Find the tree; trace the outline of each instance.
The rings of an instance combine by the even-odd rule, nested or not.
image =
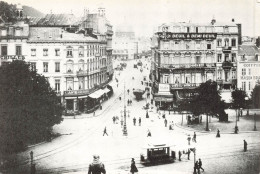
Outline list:
[[[194,115],[198,115],[205,114],[207,119],[206,124],[206,131],[210,130],[209,129],[208,124],[208,116],[210,115],[214,115],[219,117],[220,121],[226,120],[227,115],[224,110],[225,109],[224,105],[225,107],[224,101],[221,100],[221,97],[217,89],[217,83],[213,81],[210,80],[206,82],[201,84],[198,88],[197,91],[197,95],[194,95],[191,100],[189,106],[191,111]]]
[[[50,136],[52,126],[59,124],[62,120],[62,108],[60,101],[55,92],[50,86],[45,77],[36,73],[36,71],[31,71],[28,64],[23,61],[16,60],[9,64],[0,67],[0,143],[0,154],[10,154],[22,150],[29,143],[33,143],[44,140]]]
[[[15,5],[9,4],[3,1],[0,1],[0,16],[1,16],[7,19],[8,20],[4,22],[16,22],[17,20],[16,16],[16,12],[17,10]]]
[[[251,96],[252,104],[255,109],[260,109],[260,96],[259,98],[260,94],[260,85],[256,85],[251,93]]]

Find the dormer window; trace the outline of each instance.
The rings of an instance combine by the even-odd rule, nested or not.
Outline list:
[[[15,36],[21,36],[21,32],[20,28],[16,28],[15,32]]]

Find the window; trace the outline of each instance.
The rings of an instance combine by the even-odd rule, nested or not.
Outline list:
[[[225,61],[229,61],[229,54],[225,54]]]
[[[21,36],[21,32],[20,28],[17,28],[15,31],[15,36]]]
[[[73,90],[73,78],[67,78],[67,90]]]
[[[211,44],[207,44],[207,49],[211,49]]]
[[[79,79],[78,86],[79,90],[84,89],[84,78],[83,77],[79,77]]]
[[[187,27],[187,33],[191,32],[190,31],[190,27]]]
[[[60,49],[55,49],[55,56],[60,56]]]
[[[230,61],[235,62],[236,62],[236,54],[234,53],[232,53],[232,60]]]
[[[217,79],[222,79],[222,71],[220,70],[218,70],[217,75]]]
[[[1,46],[1,56],[6,56],[7,54],[7,46]]]
[[[249,82],[248,85],[248,90],[251,90],[251,82]]]
[[[224,41],[225,47],[227,47],[229,46],[229,39],[225,39],[225,43]]]
[[[232,79],[236,79],[236,71],[232,71]]]
[[[248,75],[251,75],[251,69],[249,67],[248,71]]]
[[[73,72],[73,62],[72,61],[68,61],[67,64],[67,72]]]
[[[217,57],[218,62],[222,62],[222,54],[218,54]]]
[[[60,79],[55,79],[55,91],[58,92],[60,91]]]
[[[236,39],[232,39],[231,42],[232,47],[236,47]]]
[[[189,44],[186,44],[186,49],[189,50]]]
[[[43,62],[43,72],[48,72],[48,62]]]
[[[55,62],[55,72],[60,72],[60,62]]]
[[[245,92],[246,88],[246,82],[242,82],[242,90],[244,90]]]
[[[255,55],[255,60],[258,61],[258,54]]]
[[[48,49],[43,49],[43,56],[48,56]]]
[[[22,55],[22,53],[21,46],[16,46],[16,55]]]
[[[198,33],[198,27],[196,27],[196,33]]]
[[[4,36],[8,35],[7,34],[7,30],[6,29],[2,29],[1,31],[1,35]]]
[[[224,28],[224,33],[228,33],[229,31],[229,29],[226,25]]]
[[[31,49],[31,56],[36,56],[36,49]]]
[[[222,41],[223,40],[219,39],[217,41],[217,46],[220,47],[222,46]]]
[[[78,67],[79,69],[77,70],[82,71],[84,70],[84,61],[79,61]]]
[[[168,75],[164,75],[163,78],[163,83],[168,83]]]
[[[79,47],[79,57],[83,57],[84,55],[84,47]]]
[[[246,75],[246,69],[244,68],[242,68],[242,76]]]
[[[198,41],[196,41],[196,49],[200,49],[200,42]]]
[[[72,48],[68,48],[67,51],[67,57],[73,57],[73,52]]]
[[[31,71],[36,71],[36,62],[30,62],[30,67]]]

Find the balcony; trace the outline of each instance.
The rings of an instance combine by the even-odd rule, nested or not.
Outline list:
[[[231,53],[232,48],[233,47],[226,46],[222,47],[222,49],[223,53]]]
[[[85,76],[89,75],[89,71],[87,70],[84,71],[82,70],[78,71],[77,72],[77,76]]]
[[[160,68],[161,67],[162,68],[175,69],[179,69],[194,68],[214,68],[216,67],[216,63],[192,63],[190,64],[161,64]]]
[[[224,61],[222,64],[222,68],[225,69],[229,69],[233,67],[233,63],[229,61]]]
[[[170,84],[170,88],[173,89],[179,89],[182,88],[180,89],[186,88],[190,89],[191,88],[196,88],[200,86],[200,83],[179,83],[177,84]]]

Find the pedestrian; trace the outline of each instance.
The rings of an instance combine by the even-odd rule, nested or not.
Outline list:
[[[116,119],[114,115],[112,119],[113,120],[113,124],[115,124]]]
[[[107,131],[105,126],[103,133],[103,137],[105,134],[108,136]]]
[[[130,172],[133,174],[136,172],[138,172],[138,170],[135,164],[135,161],[133,157],[132,159],[130,168]]]
[[[149,115],[147,110],[146,114],[146,118],[149,118]]]
[[[163,119],[165,119],[165,111],[162,116]]]
[[[136,124],[136,118],[134,116],[133,121],[134,127]]]
[[[167,126],[167,119],[164,120],[165,126],[166,128]]]
[[[188,160],[190,160],[190,152],[191,154],[190,149],[188,149],[187,156],[188,156]]]
[[[93,113],[93,117],[95,117],[95,110]]]
[[[139,117],[139,126],[141,126],[141,117]]]
[[[99,156],[97,155],[93,155],[93,162],[89,165],[88,174],[102,174],[100,173],[106,174],[106,172],[104,164],[99,161]]]
[[[219,138],[220,136],[220,132],[218,128],[216,137]]]
[[[244,141],[244,152],[248,151],[247,150],[247,144],[246,140],[242,140]]]
[[[117,86],[118,88],[118,84],[117,82]]]
[[[130,103],[129,98],[127,101],[127,105],[131,104]]]
[[[151,133],[149,129],[148,132],[147,137],[151,137]]]
[[[202,169],[204,173],[204,169],[202,167],[202,162],[200,158],[199,160],[199,164],[198,162],[199,166],[198,165],[199,169],[198,167],[199,170]]]
[[[181,151],[178,152],[179,160],[180,162],[181,160],[181,154],[182,156]]]
[[[119,97],[120,102],[121,101],[121,97]]]
[[[129,96],[129,94],[130,90],[128,89],[127,91]]]
[[[194,131],[193,140],[192,138],[193,142],[197,143],[196,142],[196,133]]]
[[[199,164],[199,162],[197,160],[195,163],[195,169],[194,170],[195,172],[198,171],[198,174],[200,173]]]
[[[190,142],[191,138],[189,134],[187,139],[188,141],[188,145],[190,145]]]

